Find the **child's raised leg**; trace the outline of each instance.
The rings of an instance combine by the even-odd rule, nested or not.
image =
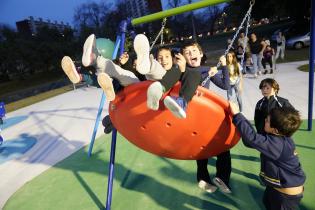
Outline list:
[[[135,37],[134,42],[134,49],[137,55],[137,61],[136,68],[138,72],[145,75],[145,74],[149,73],[151,65],[150,62],[149,55],[150,47],[149,42],[147,38],[144,34],[139,34]]]
[[[156,61],[152,55],[150,57],[150,49],[149,42],[147,38],[144,34],[139,34],[135,37],[134,42],[134,49],[137,55],[137,57],[136,70],[140,73],[144,75],[145,75],[148,80],[160,80],[165,75],[166,71],[157,60]]]

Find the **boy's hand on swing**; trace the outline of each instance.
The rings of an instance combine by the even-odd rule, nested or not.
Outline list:
[[[125,52],[119,57],[119,61],[122,66],[123,64],[124,66],[125,62],[126,64],[129,59],[129,54],[126,52]]]
[[[178,53],[179,54],[175,54],[175,64],[177,64],[181,72],[185,72],[186,64],[186,60],[184,56],[182,54]]]
[[[218,72],[217,67],[211,67],[209,71],[208,72],[209,76],[212,77],[213,76]]]

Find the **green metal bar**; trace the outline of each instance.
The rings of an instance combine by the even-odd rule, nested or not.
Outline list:
[[[223,3],[232,1],[230,0],[203,0],[201,1],[186,5],[171,9],[159,12],[141,17],[133,19],[132,19],[131,23],[133,26],[145,23],[150,22],[167,17],[176,15],[190,11],[198,9],[205,7]]]

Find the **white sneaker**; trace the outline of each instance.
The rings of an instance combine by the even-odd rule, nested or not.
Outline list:
[[[150,109],[154,110],[158,110],[159,106],[159,102],[163,94],[163,87],[160,82],[156,81],[157,82],[153,82],[148,88],[147,93],[147,107]]]
[[[217,189],[217,187],[206,182],[202,180],[200,180],[198,184],[198,187],[201,189],[206,191],[207,192],[212,193],[216,191]]]
[[[97,57],[96,43],[96,39],[94,34],[91,34],[86,40],[83,47],[82,64],[86,67],[91,65],[94,64],[95,60]]]
[[[104,93],[106,96],[107,101],[113,101],[115,98],[115,94],[112,82],[112,80],[107,74],[102,72],[103,73],[99,73],[97,76],[98,83],[104,92]]]
[[[80,76],[77,71],[73,61],[72,60],[69,56],[64,56],[61,62],[61,65],[63,70],[69,79],[73,84],[79,83],[81,80]]]
[[[219,188],[221,192],[228,193],[228,194],[233,192],[229,189],[229,188],[220,178],[216,177],[214,178],[212,179],[214,180],[212,180],[215,185]]]
[[[164,104],[172,113],[174,115],[178,118],[182,118],[180,119],[186,118],[186,114],[185,110],[181,107],[179,103],[170,96],[166,96],[163,102],[164,102]]]
[[[147,38],[144,34],[139,34],[135,37],[134,42],[134,49],[137,55],[136,70],[140,73],[144,75],[150,72],[150,62],[149,55],[150,47],[149,42]]]

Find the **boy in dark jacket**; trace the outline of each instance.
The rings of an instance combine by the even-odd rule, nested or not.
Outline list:
[[[274,79],[270,78],[265,78],[267,79],[262,80],[258,88],[262,91],[261,92],[264,97],[257,102],[255,109],[254,121],[257,132],[261,134],[265,132],[264,131],[265,120],[269,113],[271,109],[278,107],[293,107],[289,102],[287,99],[277,96],[280,88],[279,89],[279,84]]]
[[[260,177],[266,185],[266,188],[264,193],[263,202],[267,210],[292,210],[297,209],[300,202],[303,196],[304,187],[303,186],[306,178],[298,158],[295,149],[295,145],[291,137],[295,131],[299,128],[301,121],[298,111],[291,107],[278,107],[271,110],[265,121],[264,128],[265,134],[257,134],[248,120],[240,113],[236,104],[230,101],[230,107],[233,114],[233,122],[237,128],[241,135],[244,145],[258,150],[261,154],[261,168]]]

